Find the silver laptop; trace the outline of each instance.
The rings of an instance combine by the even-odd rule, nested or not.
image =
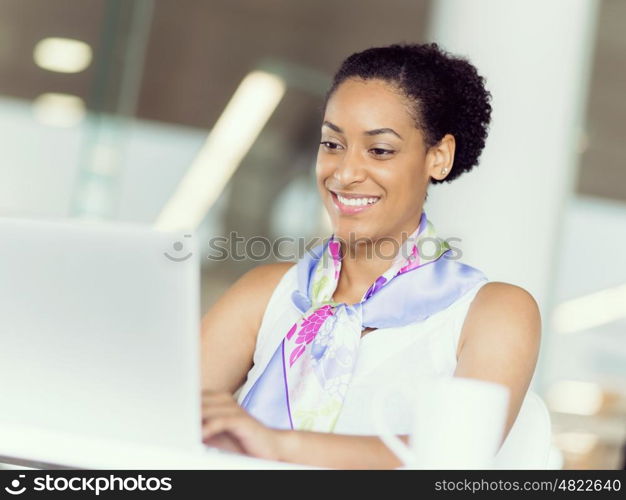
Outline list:
[[[186,449],[197,449],[201,446],[199,346],[199,257],[193,234],[160,233],[145,226],[0,218],[0,424],[13,423],[45,429]]]

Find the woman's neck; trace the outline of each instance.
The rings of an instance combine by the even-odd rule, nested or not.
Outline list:
[[[388,237],[377,242],[373,241],[363,242],[349,248],[342,248],[341,272],[337,286],[333,296],[334,301],[353,304],[359,302],[367,290],[377,278],[390,268],[401,246],[409,235],[417,229],[417,225],[410,231],[403,231],[396,237],[392,238]]]
[[[370,258],[352,257],[346,256],[342,261],[341,272],[337,286],[333,296],[334,300],[338,302],[344,302],[352,304],[358,303],[371,284],[390,267],[392,261]]]

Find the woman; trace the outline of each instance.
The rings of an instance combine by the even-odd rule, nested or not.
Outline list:
[[[423,209],[429,184],[449,182],[475,167],[485,143],[491,111],[490,96],[475,68],[467,61],[444,52],[435,44],[376,47],[348,57],[340,68],[327,95],[316,167],[318,189],[332,222],[333,237],[297,262],[259,266],[241,277],[207,313],[203,321],[203,435],[207,444],[264,458],[328,467],[391,468],[402,465],[375,435],[368,401],[377,390],[413,387],[422,376],[469,377],[502,384],[511,391],[505,437],[514,422],[529,385],[537,360],[541,323],[538,307],[530,293],[512,284],[490,281],[478,270],[459,262],[446,242],[439,240]],[[406,443],[409,430],[407,402],[398,401],[387,409],[388,421]],[[232,396],[241,387],[237,400]]]

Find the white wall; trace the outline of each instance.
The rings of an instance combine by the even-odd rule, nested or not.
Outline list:
[[[528,0],[521,2],[494,0],[439,0],[434,2],[429,40],[437,42],[453,53],[466,56],[477,66],[493,96],[492,126],[480,167],[449,185],[436,186],[429,194],[426,210],[441,234],[463,238],[461,245],[467,262],[483,270],[492,280],[510,282],[528,289],[544,308],[549,305],[554,277],[555,252],[560,235],[563,206],[572,189],[577,158],[576,148],[584,108],[596,7],[592,0]]]
[[[494,0],[439,0],[433,3],[429,40],[440,43],[444,49],[469,58],[477,67],[493,96],[493,111],[490,135],[479,167],[450,185],[438,186],[431,191],[426,209],[441,235],[461,237],[466,262],[483,270],[491,280],[509,282],[526,288],[540,304],[544,325],[543,344],[533,386],[543,386],[550,347],[550,314],[556,299],[557,261],[560,257],[559,244],[563,239],[563,225],[566,200],[573,194],[578,156],[578,146],[583,124],[598,4],[595,0],[528,0],[517,2]]]

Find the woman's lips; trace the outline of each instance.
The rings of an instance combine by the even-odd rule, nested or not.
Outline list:
[[[363,212],[375,206],[380,201],[380,197],[362,197],[365,198],[378,198],[375,202],[362,205],[348,205],[341,202],[335,192],[330,191],[333,202],[340,212],[345,215],[352,215]]]

